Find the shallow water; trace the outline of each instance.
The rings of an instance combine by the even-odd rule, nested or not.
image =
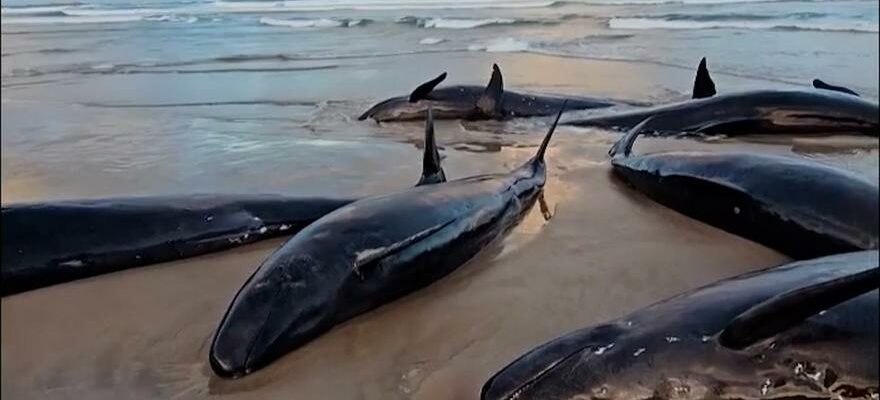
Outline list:
[[[383,98],[403,93],[445,70],[450,83],[484,84],[494,61],[501,65],[507,88],[602,96],[656,102],[687,98],[698,58],[707,55],[719,91],[801,86],[817,76],[877,98],[877,3],[872,1],[816,2],[763,2],[691,0],[661,4],[651,0],[579,2],[460,0],[443,5],[425,0],[307,1],[291,2],[99,2],[21,10],[22,1],[3,2],[2,48],[2,158],[0,176],[3,203],[63,198],[205,192],[275,192],[308,195],[364,195],[406,188],[418,180],[423,123],[378,124],[354,120],[366,107]],[[512,234],[437,284],[348,322],[250,377],[234,381],[215,379],[207,364],[207,343],[234,292],[281,240],[270,241],[222,253],[103,276],[2,299],[2,396],[6,398],[89,399],[233,398],[473,399],[488,376],[529,348],[571,330],[619,316],[657,300],[718,279],[785,261],[784,256],[664,209],[611,178],[606,153],[617,134],[563,126],[548,151],[547,220],[537,206]],[[449,178],[509,170],[532,155],[549,121],[540,119],[500,122],[439,121],[436,129]],[[809,157],[855,171],[878,182],[877,139],[835,137],[697,141],[644,138],[637,143],[637,153],[670,149],[747,149]],[[710,23],[733,28],[653,30],[645,27]]]

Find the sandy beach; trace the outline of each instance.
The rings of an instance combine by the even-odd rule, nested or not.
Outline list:
[[[218,321],[235,291],[260,262],[283,241],[273,240],[222,253],[113,274],[2,299],[3,395],[12,398],[92,398],[96,399],[207,398],[268,398],[284,396],[300,399],[341,398],[364,399],[474,399],[485,379],[525,350],[568,331],[619,316],[666,297],[729,276],[787,261],[784,255],[694,221],[650,201],[614,180],[604,159],[609,136],[596,141],[565,128],[549,153],[551,175],[544,197],[552,217],[546,221],[537,206],[505,241],[498,243],[448,277],[423,290],[350,321],[251,376],[233,382],[214,377],[207,364],[207,346]],[[471,171],[504,169],[526,158],[534,149],[535,134],[519,147],[505,147],[492,154],[497,164],[469,164]],[[745,143],[703,143],[683,140],[675,142],[678,148],[754,148],[759,151],[785,152],[792,146]],[[484,153],[462,153],[446,150],[450,173],[459,176],[467,159],[484,157]],[[671,146],[663,139],[646,139],[637,146],[639,151],[654,151]],[[386,179],[382,186],[399,185]]]
[[[788,261],[779,253],[690,219],[653,202],[618,182],[611,174],[606,152],[619,134],[561,126],[547,154],[549,173],[544,196],[549,218],[536,207],[508,237],[435,284],[347,322],[250,376],[236,380],[217,379],[208,366],[207,347],[223,313],[240,285],[284,239],[276,239],[210,255],[120,272],[2,298],[2,398],[7,399],[476,399],[485,379],[528,349],[574,329],[616,318],[656,301],[723,278]],[[175,21],[154,30],[81,33],[33,33],[32,24],[10,25],[3,16],[2,202],[181,193],[277,193],[336,196],[381,194],[410,187],[418,178],[423,134],[422,122],[381,124],[357,121],[356,116],[376,101],[409,92],[416,85],[446,70],[451,84],[485,84],[493,61],[502,67],[507,88],[599,96],[661,103],[688,98],[699,51],[717,48],[714,36],[701,43],[697,32],[633,33],[642,45],[622,41],[620,52],[670,53],[669,59],[617,60],[574,52],[468,50],[461,31],[431,31],[390,35],[403,24],[382,25],[376,10],[352,16],[375,20],[356,35],[354,27],[327,37],[308,32],[291,39],[257,13],[230,36],[208,34],[213,14],[199,15],[180,42],[163,42]],[[876,22],[868,21],[865,33],[776,30],[742,33],[714,30],[709,33],[754,42],[756,48],[739,50],[711,65],[719,92],[764,88],[791,88],[808,84],[814,75],[829,76],[877,98]],[[531,157],[547,127],[547,118],[498,122],[439,121],[435,129],[449,179],[509,170]],[[849,169],[878,182],[878,144],[876,138],[753,138],[742,140],[639,139],[636,153],[672,149],[746,149],[805,157]],[[544,40],[558,39],[562,50],[571,50],[570,38],[585,36],[576,28],[607,30],[609,23],[566,19],[558,25],[527,24],[473,31],[469,40],[482,43],[498,37],[538,35]],[[814,45],[849,54],[784,55],[785,45],[747,35],[761,35],[782,40],[796,34],[828,41]],[[753,70],[742,66],[747,58],[758,59],[767,46],[776,51]],[[543,8],[535,18],[564,15],[572,5]],[[686,33],[701,47],[672,52]],[[445,39],[436,49],[417,44],[427,36]],[[389,36],[384,53],[363,43]],[[86,53],[40,52],[72,47]],[[394,40],[422,49],[413,54]],[[312,54],[307,58],[283,57],[278,54]],[[618,12],[603,4],[595,12]],[[178,59],[164,63],[165,51]],[[161,60],[142,61],[142,53]],[[630,4],[629,14],[644,13]]]

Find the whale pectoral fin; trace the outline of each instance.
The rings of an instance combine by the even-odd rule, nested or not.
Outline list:
[[[435,138],[434,129],[432,108],[428,105],[425,129],[425,136],[423,160],[423,168],[421,177],[416,186],[446,182],[446,178],[441,163],[441,159]]]
[[[639,135],[643,132],[648,124],[653,118],[653,116],[649,116],[632,128],[626,133],[609,149],[608,154],[609,156],[614,157],[621,153],[623,157],[629,156],[635,141]]]
[[[706,98],[714,96],[716,92],[715,84],[711,78],[706,63],[706,59],[704,56],[699,63],[693,87],[692,98],[697,99]]]
[[[378,262],[387,257],[402,250],[415,243],[439,231],[456,220],[451,218],[451,220],[437,224],[399,241],[386,246],[374,249],[368,249],[358,252],[354,261],[353,271],[361,280],[365,279],[367,273],[378,265]]]
[[[728,348],[741,349],[793,327],[811,316],[880,287],[880,269],[876,267],[864,271],[783,293],[756,305],[738,316],[719,335],[719,343]]]
[[[493,72],[489,82],[483,93],[478,99],[476,105],[477,109],[485,115],[495,118],[503,117],[502,112],[503,78],[500,69],[497,64],[493,64]]]
[[[812,83],[814,88],[819,89],[835,91],[843,93],[850,94],[856,96],[860,96],[858,93],[848,88],[829,84],[819,79],[814,79]]]
[[[433,79],[422,84],[412,91],[409,98],[409,102],[413,103],[426,98],[431,91],[440,83],[446,78],[447,74],[448,73],[444,72]]]

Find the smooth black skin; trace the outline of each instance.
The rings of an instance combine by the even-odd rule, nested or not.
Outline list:
[[[880,135],[880,110],[878,104],[855,96],[828,90],[811,90],[770,90],[750,91],[726,94],[700,99],[695,99],[658,107],[634,111],[567,121],[565,125],[622,130],[627,130],[649,117],[654,118],[650,127],[654,133],[663,136],[690,134],[701,134],[734,136],[752,134],[856,134],[874,136]]]
[[[502,237],[517,224],[538,198],[545,182],[545,166],[543,155],[556,124],[554,123],[536,156],[510,173],[477,176],[419,187],[396,193],[363,199],[332,212],[298,233],[265,261],[237,293],[219,326],[210,348],[210,366],[220,377],[239,377],[250,373],[319,336],[337,324],[426,286],[452,272],[474,256],[491,242]]]
[[[480,395],[483,400],[513,399],[524,400],[538,399],[545,400],[577,398],[615,400],[652,399],[656,400],[677,399],[862,399],[878,393],[878,305],[880,298],[877,290],[853,293],[852,299],[813,315],[796,325],[741,350],[730,349],[719,343],[718,338],[731,322],[744,313],[773,299],[777,295],[878,268],[878,251],[865,251],[791,263],[727,279],[654,304],[618,320],[576,331],[537,347],[511,363],[486,382]],[[783,314],[791,309],[782,306],[778,311]]]
[[[503,90],[500,70],[493,64],[493,75],[487,87],[467,85],[459,85],[433,89],[445,77],[445,73],[421,85],[410,95],[394,97],[378,103],[362,114],[358,119],[363,120],[371,118],[378,122],[416,120],[425,119],[425,111],[430,105],[433,109],[435,119],[448,119],[484,120],[489,119],[501,120],[520,117],[553,116],[566,101],[566,110],[578,110],[610,107],[621,104],[644,105],[639,103],[627,103],[598,98],[571,96],[524,94]],[[487,93],[487,88],[492,89],[490,99],[499,98],[489,106],[480,103],[481,98]],[[497,88],[492,87],[497,81]]]
[[[877,186],[852,173],[805,159],[765,154],[738,152],[667,152],[643,155],[629,155],[631,147],[639,131],[646,126],[639,124],[611,150],[613,172],[620,179],[659,203],[688,216],[769,247],[796,259],[808,259],[831,254],[878,248],[878,209],[880,198]],[[654,123],[649,119],[647,127]]]
[[[712,97],[717,93],[716,88],[707,68],[707,62],[705,57],[703,57],[698,66],[692,93],[692,98],[696,99]]]
[[[349,199],[311,198],[274,195],[190,195],[96,199],[8,205],[2,209],[2,296],[8,295],[125,269],[205,254],[268,238],[295,233],[318,218],[353,201]]]

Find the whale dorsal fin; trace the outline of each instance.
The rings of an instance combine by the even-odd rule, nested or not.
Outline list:
[[[695,99],[705,98],[714,96],[716,92],[715,84],[711,78],[706,63],[706,59],[704,56],[699,63],[693,87],[692,98]]]
[[[859,96],[858,93],[848,88],[829,84],[819,79],[814,79],[812,83],[814,88],[819,89],[830,90],[850,94],[855,96]]]
[[[614,157],[621,153],[623,157],[629,156],[635,141],[640,134],[644,131],[646,126],[653,118],[653,116],[649,116],[628,131],[609,149],[608,154],[609,156]]]
[[[483,93],[478,99],[476,104],[478,109],[485,114],[492,117],[500,117],[502,109],[503,79],[500,69],[497,64],[493,64],[493,71],[490,80]]]
[[[719,342],[727,348],[741,349],[793,327],[813,315],[880,287],[880,269],[875,267],[867,270],[783,293],[758,304],[739,315],[723,330],[719,337]]]
[[[440,83],[446,78],[447,74],[448,73],[444,72],[433,79],[422,84],[415,89],[411,93],[409,98],[409,102],[416,102],[427,97],[428,94]]]
[[[423,166],[422,175],[416,186],[446,182],[445,174],[442,168],[440,156],[436,143],[434,129],[432,108],[429,106],[427,110],[424,145]]]

